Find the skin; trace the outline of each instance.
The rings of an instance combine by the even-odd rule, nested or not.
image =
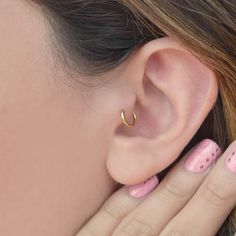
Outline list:
[[[199,235],[214,236],[236,204],[236,173],[227,168],[226,163],[228,159],[236,149],[236,141],[233,141],[219,158],[216,164],[201,172],[194,173],[185,168],[185,160],[191,157],[191,152],[187,153],[175,167],[169,172],[156,189],[144,197],[137,199],[128,195],[127,186],[123,187],[107,200],[97,213],[80,231],[76,236],[90,236],[94,235],[115,236],[134,236],[139,235],[146,236],[161,235],[159,236],[182,235],[201,236]]]
[[[26,235],[72,235],[75,231],[98,207],[113,190],[115,185],[108,174],[104,169],[105,153],[107,149],[107,141],[103,139],[96,139],[95,133],[101,133],[106,124],[101,124],[101,120],[82,98],[81,93],[60,82],[51,67],[49,49],[47,43],[46,28],[40,12],[28,5],[25,1],[13,0],[2,0],[0,4],[0,27],[2,34],[0,41],[0,78],[1,82],[0,123],[1,130],[0,141],[1,148],[0,153],[0,235]],[[85,99],[90,100],[92,105],[93,97]],[[93,125],[92,120],[98,120]]]
[[[49,236],[63,236],[74,235],[87,220],[92,217],[103,203],[117,189],[117,183],[126,184],[136,184],[163,170],[172,163],[195,134],[216,101],[218,90],[217,80],[212,72],[179,44],[169,37],[154,40],[143,46],[118,68],[100,77],[90,79],[112,79],[112,82],[93,89],[82,89],[78,82],[72,85],[59,63],[55,63],[53,54],[54,44],[50,44],[49,26],[40,10],[24,0],[0,0],[0,28],[1,32],[0,43],[0,78],[1,82],[0,123],[1,134],[0,139],[0,235]],[[137,125],[129,130],[121,124],[120,114],[125,108],[127,118],[134,110],[138,116]],[[74,75],[77,81],[88,79],[80,75]]]

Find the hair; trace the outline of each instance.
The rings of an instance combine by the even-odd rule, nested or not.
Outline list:
[[[53,46],[57,45],[56,53],[61,64],[73,71],[92,76],[99,75],[117,68],[139,47],[151,40],[166,36],[171,36],[196,56],[200,61],[208,66],[216,75],[220,89],[217,101],[199,130],[186,148],[187,149],[204,138],[211,138],[219,143],[224,151],[236,137],[236,26],[236,6],[235,1],[225,0],[214,1],[210,0],[164,0],[77,0],[28,0],[38,4],[47,17],[51,31]],[[234,235],[236,226],[236,211],[235,209],[227,219],[217,235]]]

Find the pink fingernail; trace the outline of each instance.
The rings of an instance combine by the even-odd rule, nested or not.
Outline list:
[[[232,151],[231,151],[229,155],[226,159],[226,165],[230,171],[235,172],[236,174],[236,150]]]
[[[144,196],[151,192],[158,184],[159,183],[158,179],[156,175],[153,176],[145,181],[145,182],[138,184],[130,186],[129,185],[128,191],[131,196],[137,198],[143,197]]]
[[[221,151],[220,147],[213,141],[209,139],[205,139],[198,144],[190,151],[189,156],[186,160],[184,165],[187,170],[191,172],[202,172],[210,167],[215,160],[219,158]]]

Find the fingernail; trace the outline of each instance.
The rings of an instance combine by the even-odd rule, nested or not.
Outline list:
[[[157,186],[159,182],[157,176],[155,175],[153,176],[145,181],[145,182],[138,184],[130,186],[129,187],[128,189],[129,195],[133,196],[131,197],[139,198],[144,196],[151,192]]]
[[[221,150],[219,146],[213,141],[209,139],[204,139],[191,150],[187,159],[186,160],[184,165],[187,170],[191,172],[202,172],[209,168],[216,159],[220,156],[221,152]]]
[[[230,152],[228,157],[226,159],[226,165],[230,171],[235,172],[236,174],[236,150]]]

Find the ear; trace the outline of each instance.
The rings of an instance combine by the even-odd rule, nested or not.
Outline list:
[[[218,87],[217,80],[214,73],[181,45],[169,37],[164,37],[149,42],[138,49],[131,57],[121,78],[128,81],[137,100],[127,107],[128,102],[124,100],[124,109],[128,118],[133,111],[137,114],[137,122],[135,126],[131,128],[119,124],[113,136],[107,160],[107,168],[111,176],[118,182],[129,185],[141,182],[164,169],[172,163],[179,155],[192,138],[199,128],[216,101],[218,92]]]

